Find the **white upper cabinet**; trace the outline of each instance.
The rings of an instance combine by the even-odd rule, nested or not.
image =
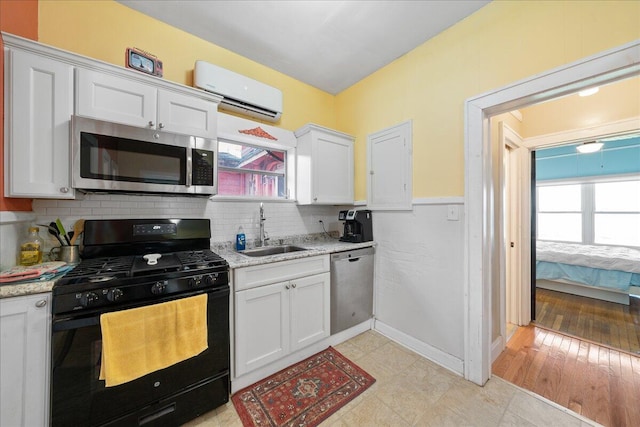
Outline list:
[[[327,205],[346,204],[353,204],[354,200],[354,137],[349,135],[313,124],[308,124],[295,132],[298,141],[297,152],[297,198],[298,204],[323,204]]]
[[[156,127],[156,121],[157,89],[152,86],[138,82],[90,70],[78,69],[76,81],[76,113],[82,116],[141,127]]]
[[[216,125],[217,103],[203,99],[167,90],[137,81],[92,70],[78,69],[76,81],[76,114],[83,116],[113,122],[208,138],[216,138]]]
[[[11,197],[52,198],[64,199],[75,197],[71,186],[69,159],[70,119],[73,110],[73,69],[70,65],[28,52],[5,49],[5,195]]]
[[[140,127],[146,127],[211,139],[217,139],[217,110],[221,97],[206,92],[75,54],[2,32],[5,60],[5,196],[12,197],[71,199],[75,197],[71,184],[70,149],[70,119],[73,114]]]

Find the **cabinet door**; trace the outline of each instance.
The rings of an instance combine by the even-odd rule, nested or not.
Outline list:
[[[215,139],[216,137],[217,111],[217,104],[210,101],[164,90],[158,90],[158,112],[157,116],[158,128],[172,132]]]
[[[277,360],[289,353],[289,292],[289,283],[277,283],[270,285],[236,292],[236,371],[235,375],[238,376]]]
[[[312,156],[313,182],[313,203],[322,204],[344,203],[352,204],[354,200],[354,163],[353,142],[336,136],[319,134],[314,140]]]
[[[6,176],[6,195],[16,197],[53,198],[74,198],[71,188],[69,159],[70,133],[70,117],[73,111],[73,68],[68,65],[30,53],[15,50],[7,51],[6,71],[6,83],[7,111],[5,172]]]
[[[295,351],[329,336],[330,332],[330,272],[290,281],[291,309],[291,351]]]
[[[29,296],[0,299],[0,426],[48,426],[49,372],[51,323],[50,306],[50,294],[38,294]]]
[[[368,197],[367,206],[371,209],[402,210],[412,210],[412,120],[400,124],[369,135],[367,145],[367,163],[369,172],[367,190]]]
[[[83,116],[140,127],[156,127],[157,89],[152,86],[104,73],[83,69],[78,69],[76,83],[76,113]]]

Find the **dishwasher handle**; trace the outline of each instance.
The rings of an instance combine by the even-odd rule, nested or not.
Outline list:
[[[372,256],[375,252],[373,247],[364,248],[351,250],[331,254],[331,262],[344,261],[354,262],[365,256]]]

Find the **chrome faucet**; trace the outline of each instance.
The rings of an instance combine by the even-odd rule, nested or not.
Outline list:
[[[259,227],[259,240],[260,238],[259,246],[262,247],[266,245],[266,243],[269,239],[268,235],[265,230],[264,227],[264,221],[266,221],[266,219],[264,213],[264,208],[263,203],[260,203]]]

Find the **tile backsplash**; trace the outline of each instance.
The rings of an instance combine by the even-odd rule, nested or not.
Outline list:
[[[120,195],[85,194],[78,200],[53,200],[37,199],[33,201],[33,212],[19,213],[17,217],[10,212],[5,212],[0,218],[0,233],[2,240],[0,255],[0,270],[15,266],[18,242],[26,233],[29,226],[36,224],[47,224],[59,217],[68,231],[73,230],[73,225],[78,219],[149,218],[207,218],[211,220],[212,243],[234,242],[239,226],[243,227],[249,248],[253,246],[259,237],[259,201],[235,201],[216,199],[146,195],[142,196]],[[342,223],[337,220],[339,210],[350,208],[345,206],[299,206],[293,202],[273,202],[263,201],[266,220],[265,229],[273,244],[277,244],[278,239],[289,237],[324,232],[323,227],[319,220],[323,221],[327,232],[336,233],[342,231]],[[40,235],[45,241],[45,251],[59,244],[54,237],[49,235],[46,229],[40,226]]]

